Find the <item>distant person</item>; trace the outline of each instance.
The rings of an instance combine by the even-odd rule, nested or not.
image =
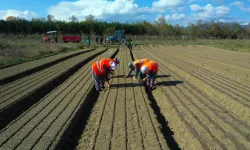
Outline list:
[[[96,44],[97,46],[99,43],[99,36],[97,34],[95,38]]]
[[[133,47],[134,47],[134,43],[133,43],[132,39],[128,39],[127,42],[127,46],[130,51],[132,51]]]
[[[127,46],[129,50],[132,61],[134,61],[134,59],[133,55],[132,50],[134,46],[134,44],[132,40],[130,39],[128,39],[127,42]]]
[[[128,63],[128,68],[130,68],[130,70],[127,75],[124,76],[124,78],[127,78],[132,72],[133,70],[135,73],[133,79],[136,79],[138,75],[138,73],[139,73],[142,66],[144,64],[150,60],[148,59],[141,59],[133,61],[132,61]]]
[[[155,82],[158,69],[159,69],[159,65],[154,61],[151,61],[151,60],[143,64],[138,75],[139,76],[137,77],[145,83],[146,81],[146,88],[151,91],[152,90],[156,88]],[[142,79],[141,77],[144,75],[145,75],[147,76]]]
[[[90,36],[87,36],[86,39],[86,44],[87,48],[89,48],[91,43],[90,40]]]
[[[103,45],[103,36],[100,36],[100,44]]]

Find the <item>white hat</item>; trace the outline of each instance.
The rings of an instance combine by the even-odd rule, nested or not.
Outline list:
[[[146,66],[142,66],[141,68],[141,72],[144,74],[148,71],[148,67]]]
[[[110,67],[111,65],[111,70],[115,70],[117,66],[116,63],[112,62],[111,61]]]

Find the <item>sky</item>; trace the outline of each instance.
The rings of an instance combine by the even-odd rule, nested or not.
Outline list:
[[[238,23],[244,25],[250,23],[250,0],[243,0],[239,1],[235,0],[63,0],[65,1],[57,0],[7,0],[0,0],[0,19],[4,20],[9,16],[13,16],[23,18],[30,20],[33,18],[46,18],[49,14],[54,16],[55,19],[69,21],[70,16],[74,15],[81,21],[85,20],[85,17],[89,15],[94,15],[97,20],[111,22],[138,22],[146,20],[147,21],[152,22],[156,21],[159,17],[165,17],[167,23],[176,24],[186,26],[191,23],[195,23],[199,20],[208,21],[218,21],[226,23]]]

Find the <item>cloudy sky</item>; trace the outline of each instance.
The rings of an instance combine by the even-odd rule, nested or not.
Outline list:
[[[10,0],[0,0],[0,19],[4,19],[8,16],[18,16],[27,19],[45,17],[49,14],[53,15],[55,19],[69,21],[69,16],[75,15],[78,19],[80,21],[84,20],[87,15],[91,14],[95,16],[97,20],[110,22],[114,21],[119,22],[133,22],[146,20],[152,22],[153,22],[160,16],[164,16],[169,23],[174,24],[187,25],[190,23],[195,23],[199,19],[206,21],[215,20],[213,21],[232,22],[236,22],[242,24],[248,24],[250,21],[250,0],[243,0],[239,1],[231,0],[67,0],[63,1],[59,0]]]

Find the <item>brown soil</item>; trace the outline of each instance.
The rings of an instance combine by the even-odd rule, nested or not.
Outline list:
[[[204,48],[200,52],[197,48],[195,53],[194,49],[178,46],[166,47],[156,45],[158,46],[143,46],[134,50],[135,57],[138,58],[146,57],[156,61],[160,64],[158,83],[158,88],[152,92],[162,112],[169,123],[169,125],[173,130],[175,139],[181,148],[186,149],[199,149],[203,148],[214,149],[249,149],[250,147],[249,137],[250,131],[250,102],[250,90],[249,86],[241,84],[250,72],[243,66],[235,67],[238,65],[227,64],[227,58],[220,58],[212,57],[214,52],[211,52]],[[237,78],[235,76],[228,78],[227,74],[221,70],[221,67],[230,68],[234,67],[235,71],[229,72],[230,76],[237,72],[245,72],[245,74],[238,74]],[[247,59],[244,61],[245,56],[240,54],[238,57],[243,56],[242,63],[248,63]],[[211,57],[214,59],[204,58],[202,56],[205,52],[207,57]],[[233,53],[232,59],[238,53]],[[224,51],[220,49],[219,53],[223,53]],[[224,52],[229,55],[227,51]]]
[[[131,59],[128,49],[125,47],[119,51],[118,57],[121,61],[117,72],[112,81],[112,87],[99,96],[98,100],[93,109],[86,128],[85,129],[80,140],[77,149],[168,149],[168,146],[162,134],[160,128],[162,126],[158,123],[150,102],[147,98],[147,95],[143,86],[138,83],[130,78],[124,79],[123,76],[128,72],[127,64]]]
[[[104,92],[99,94],[94,90],[91,74],[91,63],[101,58],[110,56],[110,50],[83,65],[78,71],[67,76],[58,86],[52,87],[51,92],[47,92],[35,102],[17,116],[12,122],[8,122],[0,132],[0,149],[100,149],[180,149],[250,149],[250,55],[246,53],[225,51],[221,49],[202,46],[178,46],[149,45],[145,46],[137,46],[133,51],[134,59],[148,58],[159,63],[160,68],[157,77],[157,88],[151,92],[146,90],[139,82],[130,78],[122,78],[128,71],[127,63],[132,60],[127,47],[121,47],[117,56],[121,61],[115,74],[111,79],[111,88],[106,88]],[[51,78],[58,79],[58,73],[63,70],[69,73],[69,66],[89,57],[95,52],[91,52],[67,60],[68,63],[58,63],[23,78],[11,82],[0,87],[1,97],[0,104],[12,104],[15,96],[17,100],[30,94],[28,89],[35,90],[43,85],[48,83]],[[9,105],[0,105],[3,109]],[[26,107],[21,104],[19,108]],[[14,113],[15,109],[9,112]]]

